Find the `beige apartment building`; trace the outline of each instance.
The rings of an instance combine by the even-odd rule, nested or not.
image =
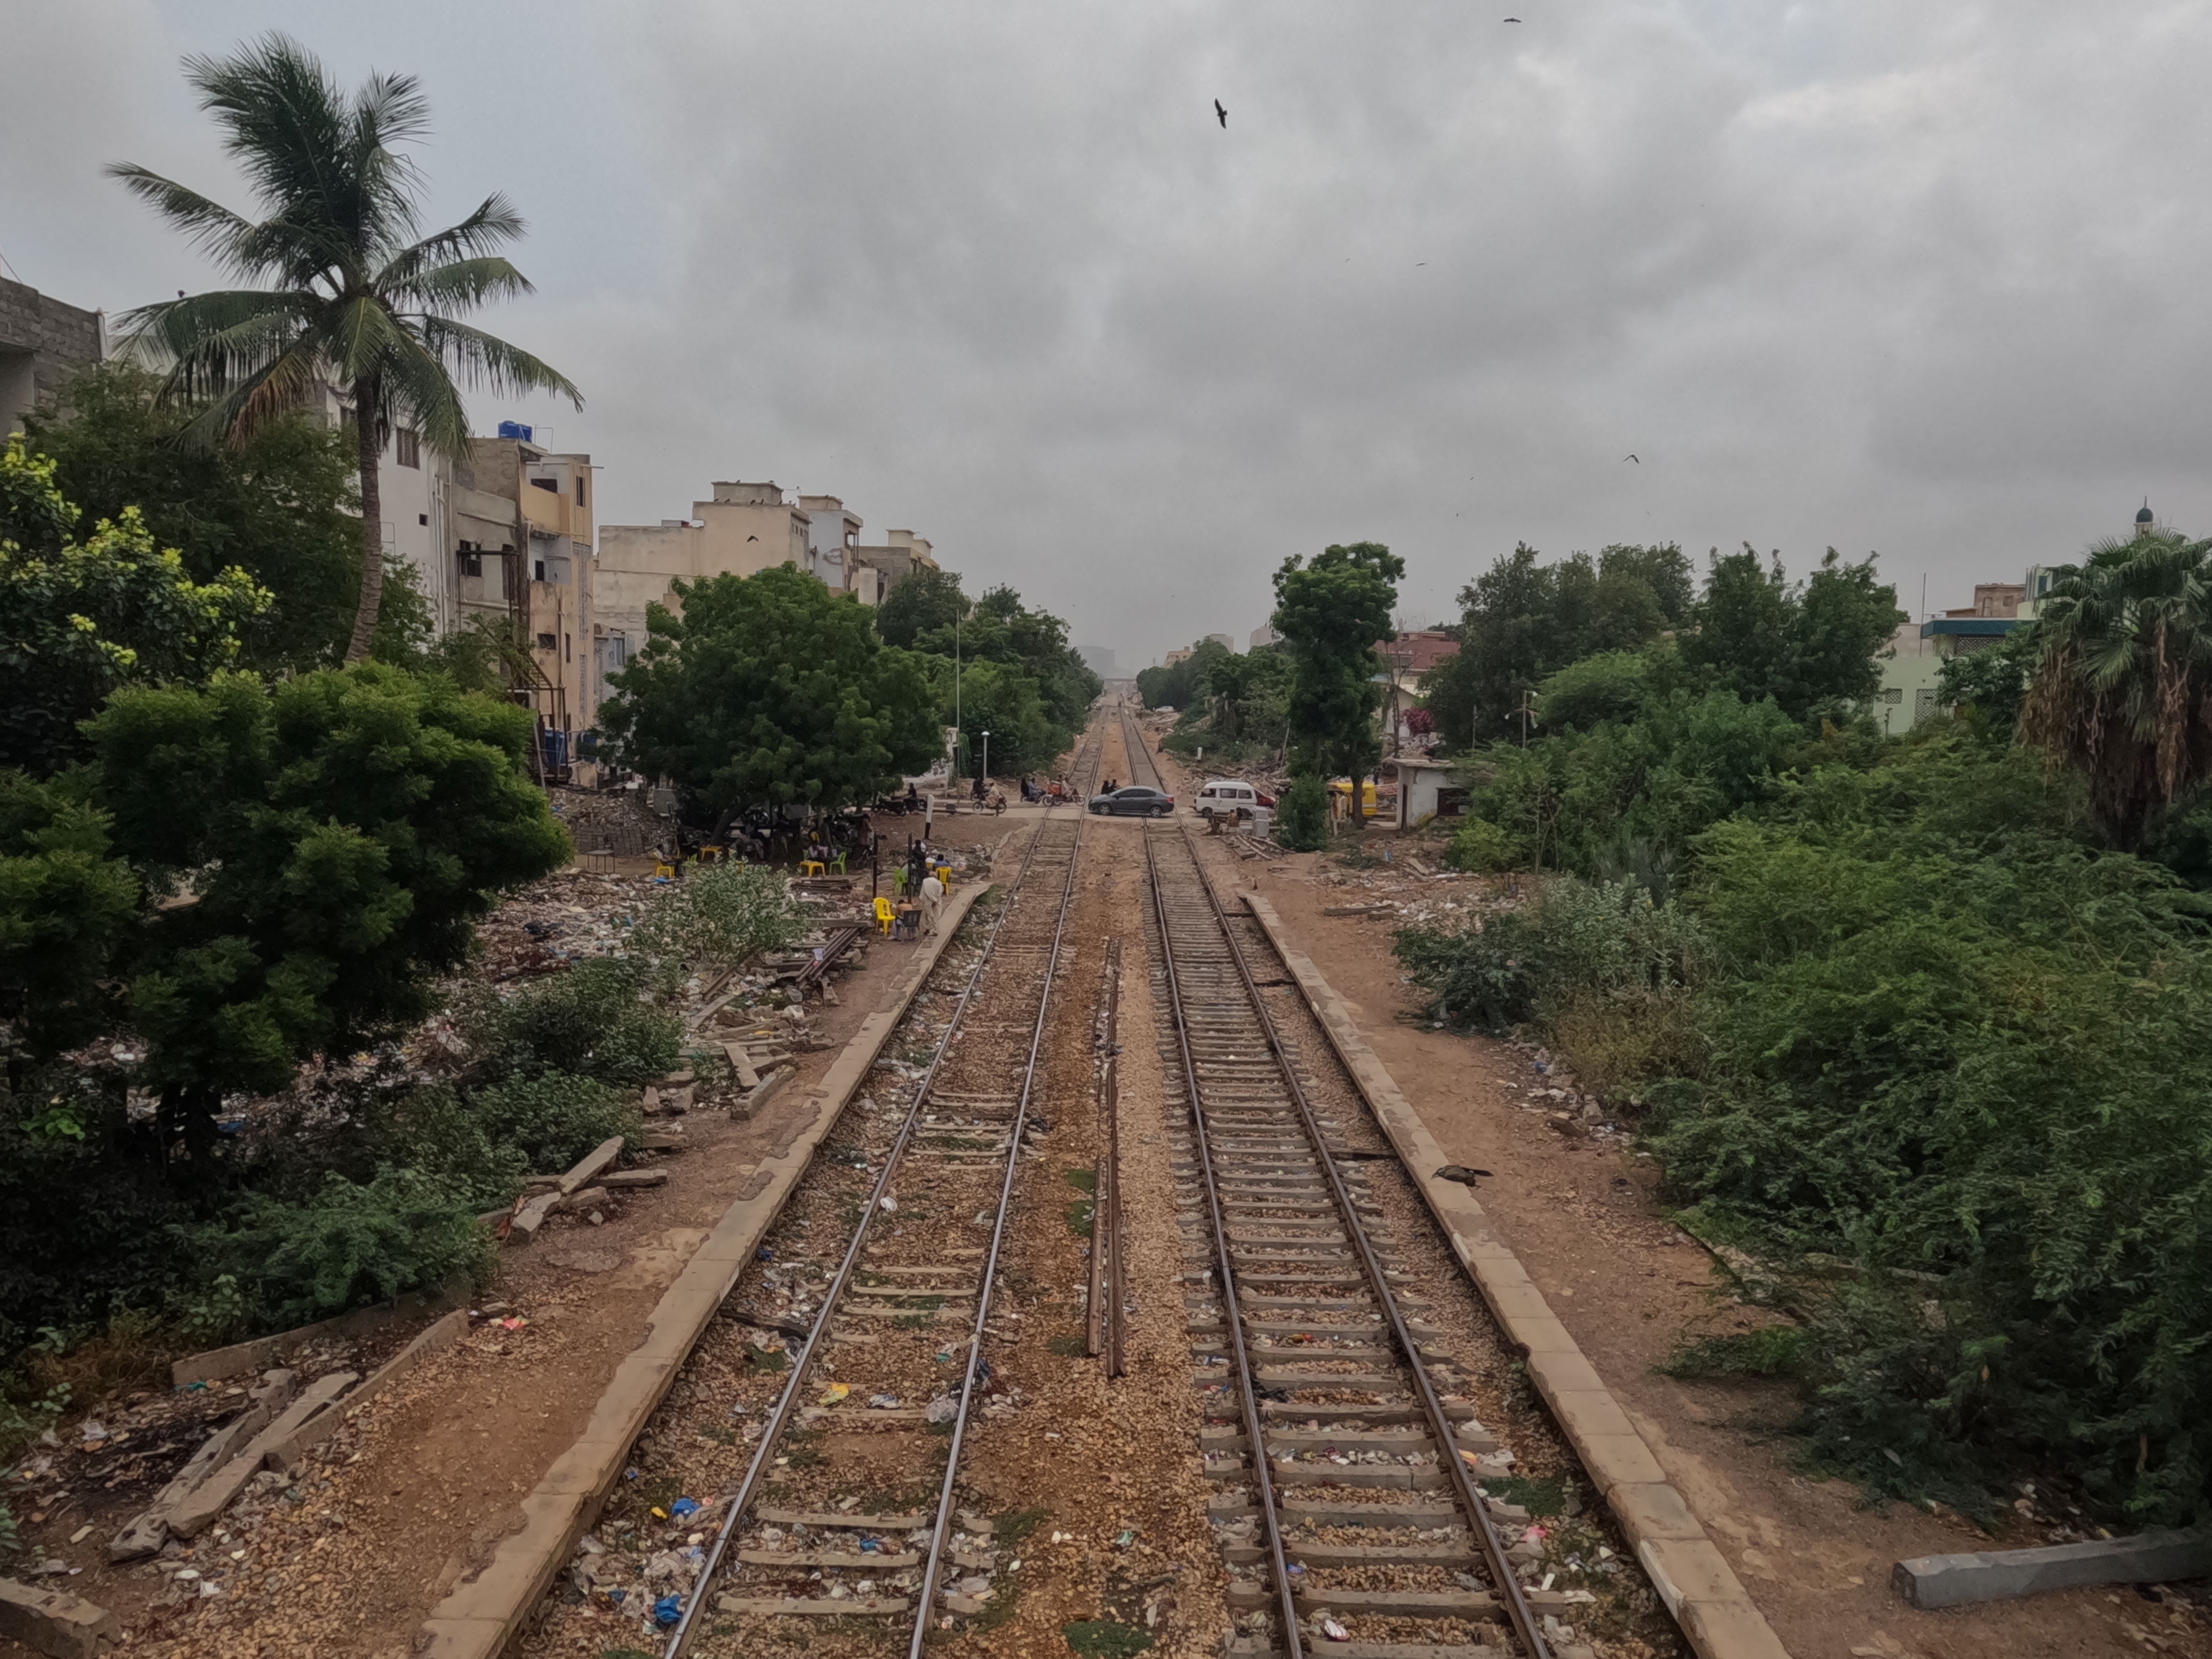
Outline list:
[[[863,520],[833,495],[802,495],[791,502],[775,482],[717,481],[710,500],[693,501],[690,518],[665,520],[657,526],[601,525],[590,593],[590,651],[576,728],[595,726],[608,676],[620,671],[646,641],[647,609],[656,604],[680,611],[672,585],[727,574],[749,576],[775,565],[788,564],[810,573],[833,592],[852,593],[860,603],[874,605],[896,580],[915,568],[937,568],[929,542],[908,531],[890,531],[880,547],[860,544]]]

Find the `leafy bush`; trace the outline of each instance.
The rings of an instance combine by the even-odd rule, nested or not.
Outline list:
[[[466,1000],[457,1022],[477,1049],[477,1073],[485,1078],[534,1077],[556,1071],[612,1085],[640,1086],[675,1067],[682,1045],[682,1021],[647,1002],[647,967],[640,957],[599,957],[580,962],[565,973],[538,981],[506,1000],[487,992]]]
[[[1779,1265],[1817,1253],[1859,1265],[1866,1280],[1821,1291],[1808,1328],[1807,1430],[1821,1456],[1891,1486],[1966,1480],[1995,1459],[2031,1455],[2072,1468],[2097,1496],[2147,1518],[2182,1519],[2206,1508],[2209,1462],[2202,1428],[2212,1390],[2212,963],[2206,902],[2148,862],[2085,845],[2079,783],[2048,776],[2035,757],[1943,733],[1903,746],[1872,771],[1819,768],[1762,819],[1731,818],[1701,841],[1694,896],[1724,969],[1699,1005],[1705,1073],[1661,1085],[1654,1145],[1676,1190],[1732,1218]]]
[[[368,1148],[370,1162],[435,1170],[465,1190],[473,1210],[481,1212],[511,1203],[532,1167],[527,1146],[499,1132],[502,1121],[449,1088],[431,1086],[413,1090],[394,1106]]]
[[[1328,799],[1326,787],[1319,776],[1310,774],[1294,777],[1280,799],[1274,829],[1275,839],[1285,848],[1296,851],[1315,851],[1325,845],[1328,838]]]
[[[679,977],[691,968],[711,973],[731,969],[757,952],[786,949],[805,931],[805,921],[781,873],[765,866],[729,864],[698,867],[680,883],[665,890],[647,910],[632,936],[633,948],[660,963],[664,975]]]
[[[519,1077],[475,1091],[469,1103],[489,1139],[502,1151],[519,1151],[530,1168],[550,1173],[569,1168],[593,1147],[616,1134],[635,1135],[642,1121],[635,1097],[586,1078],[549,1072],[532,1077]]]
[[[1442,858],[1449,867],[1480,873],[1492,873],[1525,866],[1528,860],[1525,847],[1503,829],[1485,818],[1469,816],[1455,832]]]
[[[1648,890],[1626,882],[1591,885],[1569,878],[1549,883],[1534,905],[1457,928],[1413,927],[1397,934],[1395,952],[1416,984],[1431,994],[1430,1018],[1497,1032],[1566,1008],[1611,1004],[1647,1013],[1651,1000],[1680,998],[1704,969],[1709,949],[1698,925],[1676,904],[1656,904]]]
[[[418,1170],[385,1169],[367,1184],[356,1184],[332,1171],[310,1201],[289,1205],[258,1194],[245,1200],[228,1224],[202,1230],[197,1241],[199,1256],[214,1274],[231,1274],[251,1305],[268,1322],[279,1326],[302,1324],[413,1290],[438,1285],[462,1273],[481,1284],[489,1273],[495,1249],[489,1231],[477,1222],[465,1188]]]

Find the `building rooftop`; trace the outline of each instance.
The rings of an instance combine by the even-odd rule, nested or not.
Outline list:
[[[1919,632],[1922,638],[1942,635],[2001,635],[2021,625],[2022,619],[2012,617],[1942,617],[1922,623]]]

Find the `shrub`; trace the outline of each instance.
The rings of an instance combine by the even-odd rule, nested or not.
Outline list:
[[[481,1284],[489,1270],[495,1247],[489,1231],[477,1223],[465,1187],[420,1170],[387,1168],[363,1185],[331,1172],[313,1200],[291,1205],[258,1194],[243,1200],[228,1224],[201,1230],[198,1241],[200,1257],[214,1274],[232,1274],[246,1297],[267,1322],[281,1327],[305,1323],[417,1289],[437,1285],[462,1273]]]
[[[580,962],[566,973],[538,981],[504,1001],[490,993],[471,998],[459,1012],[459,1023],[477,1050],[476,1073],[485,1078],[532,1077],[556,1071],[619,1085],[638,1086],[665,1073],[676,1065],[682,1042],[682,1020],[647,1002],[647,964],[635,957],[599,957]]]
[[[519,1152],[529,1168],[549,1173],[568,1169],[599,1144],[617,1134],[635,1135],[642,1121],[635,1097],[587,1078],[549,1072],[534,1077],[519,1077],[475,1091],[469,1103],[489,1140],[503,1152]]]
[[[632,936],[633,948],[657,962],[665,979],[678,979],[691,968],[711,973],[732,969],[757,952],[786,949],[804,933],[805,923],[781,873],[767,866],[729,864],[700,867],[663,894],[648,909]]]
[[[1325,845],[1328,838],[1328,796],[1325,784],[1319,776],[1310,774],[1295,777],[1280,798],[1275,825],[1275,837],[1285,848],[1296,851],[1315,851]]]
[[[1505,830],[1484,817],[1468,816],[1455,832],[1443,857],[1449,867],[1480,873],[1493,873],[1524,867],[1528,861],[1526,846]]]
[[[465,1190],[472,1208],[480,1212],[512,1203],[532,1167],[529,1151],[511,1139],[499,1137],[487,1115],[447,1087],[430,1086],[414,1090],[393,1105],[369,1145],[368,1161],[376,1165],[392,1164],[435,1170]]]

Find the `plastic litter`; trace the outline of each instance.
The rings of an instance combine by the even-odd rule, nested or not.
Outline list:
[[[673,1518],[681,1519],[697,1513],[701,1506],[697,1501],[689,1497],[679,1497],[670,1504],[670,1514]]]
[[[950,1395],[940,1395],[931,1401],[924,1411],[927,1422],[932,1425],[940,1425],[952,1421],[957,1412],[957,1401]]]
[[[680,1620],[682,1597],[677,1594],[671,1594],[661,1597],[654,1602],[653,1616],[655,1624],[663,1627],[673,1626]]]
[[[879,1209],[885,1212],[893,1212],[898,1209],[897,1202],[895,1197],[887,1194],[879,1200]]]
[[[883,1410],[897,1409],[902,1404],[900,1396],[890,1394],[877,1394],[871,1396],[867,1402],[868,1408]]]
[[[1331,1617],[1323,1614],[1319,1622],[1322,1634],[1328,1639],[1334,1641],[1348,1641],[1351,1635],[1346,1627]]]
[[[848,1396],[851,1391],[850,1385],[841,1382],[833,1382],[818,1399],[817,1403],[823,1406],[834,1406],[842,1402]]]

